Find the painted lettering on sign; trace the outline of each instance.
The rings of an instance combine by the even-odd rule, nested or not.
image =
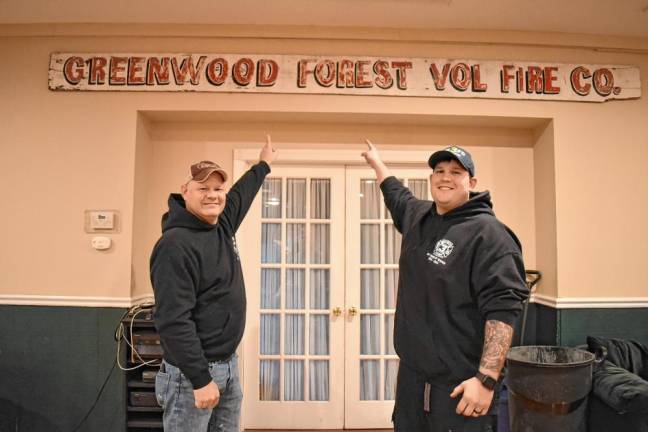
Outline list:
[[[190,85],[198,87],[203,79],[213,86],[223,85],[229,77],[237,86],[247,86],[254,81],[256,86],[267,87],[275,84],[278,74],[278,65],[274,60],[262,59],[255,62],[248,58],[239,58],[232,66],[230,71],[228,60],[222,58],[216,58],[207,62],[207,56],[201,56],[196,59],[191,56],[182,58],[176,57],[102,56],[86,58],[78,56],[72,56],[66,59],[62,71],[65,81],[71,85],[107,86],[167,86],[171,84],[178,86]]]
[[[49,75],[49,87],[53,90],[117,91],[182,91],[227,92],[303,93],[318,94],[487,98],[586,101],[600,102],[612,99],[633,99],[641,96],[639,68],[630,66],[488,61],[413,58],[388,58],[291,55],[209,54],[93,54],[56,53],[51,56]]]

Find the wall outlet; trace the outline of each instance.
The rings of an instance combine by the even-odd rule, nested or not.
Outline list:
[[[112,243],[111,238],[107,237],[93,237],[91,241],[91,244],[94,249],[99,250],[106,250],[110,248]]]

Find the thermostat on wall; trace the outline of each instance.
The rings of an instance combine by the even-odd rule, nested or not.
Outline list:
[[[90,228],[100,230],[110,230],[114,228],[114,212],[110,211],[90,211]]]
[[[118,212],[114,210],[85,210],[85,230],[89,233],[101,232],[106,233],[114,233],[118,231]]]

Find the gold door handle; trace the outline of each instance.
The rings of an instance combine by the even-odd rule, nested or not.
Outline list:
[[[337,317],[341,316],[342,312],[342,309],[339,307],[335,307],[334,309],[333,307],[332,314],[336,317]]]
[[[358,311],[356,307],[351,307],[348,312],[349,314],[349,316],[353,317],[357,315],[358,313]]]

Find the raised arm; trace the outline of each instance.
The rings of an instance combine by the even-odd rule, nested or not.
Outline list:
[[[223,213],[227,221],[231,224],[231,229],[235,233],[248,211],[258,191],[261,187],[266,176],[270,171],[270,166],[276,158],[277,152],[272,145],[270,135],[266,135],[266,142],[260,152],[259,158],[259,162],[250,168],[232,187],[228,194],[225,208]]]

